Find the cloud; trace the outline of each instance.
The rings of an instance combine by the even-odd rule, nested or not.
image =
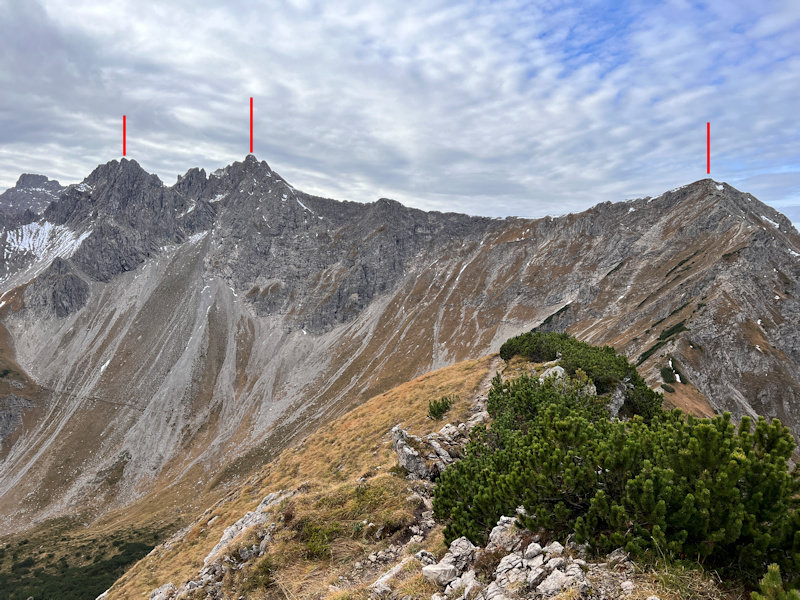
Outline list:
[[[112,3],[66,0],[10,0],[0,19],[0,70],[4,92],[0,105],[0,188],[13,184],[20,172],[41,172],[65,181],[79,180],[96,165],[121,153],[121,114],[128,115],[128,154],[167,182],[194,165],[212,169],[241,158],[248,151],[248,98],[255,97],[255,152],[300,189],[330,197],[367,201],[389,196],[416,207],[481,214],[538,216],[580,210],[598,202],[652,194],[705,177],[705,122],[712,121],[712,177],[737,185],[779,208],[798,205],[797,181],[784,175],[800,172],[800,137],[794,109],[800,69],[800,7],[795,3],[760,5],[734,2],[700,6],[685,2],[639,3],[567,2],[554,5],[511,0],[492,2],[435,0],[427,3],[338,1],[246,2],[174,1],[145,6],[130,0]]]

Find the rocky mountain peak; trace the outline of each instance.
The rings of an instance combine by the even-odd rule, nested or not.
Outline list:
[[[20,188],[48,187],[55,188],[61,187],[57,180],[50,180],[47,176],[36,174],[22,174],[18,179],[15,187]]]
[[[248,154],[243,161],[235,161],[221,170],[215,171],[212,175],[221,179],[227,179],[234,184],[238,184],[247,178],[254,178],[259,181],[273,176],[278,177],[272,170],[265,160],[260,161],[252,154]]]
[[[135,160],[123,158],[119,161],[113,160],[94,169],[84,182],[94,187],[100,185],[109,188],[119,188],[122,193],[138,185],[145,183],[150,187],[159,187],[164,185],[157,175],[148,173]]]
[[[200,168],[192,168],[186,172],[186,174],[182,176],[179,175],[176,183],[173,187],[174,190],[183,195],[194,198],[198,198],[202,193],[205,188],[208,181],[205,170]]]
[[[0,195],[0,220],[5,225],[23,224],[31,221],[30,216],[24,214],[28,211],[35,215],[41,214],[49,204],[60,196],[64,189],[58,181],[50,179],[44,175],[32,174],[22,174],[14,187],[10,188]]]

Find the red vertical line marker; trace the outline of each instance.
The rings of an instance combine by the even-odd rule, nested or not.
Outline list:
[[[123,115],[123,153],[122,151],[123,156],[126,156],[126,115]]]
[[[253,97],[250,97],[250,153],[253,154]]]
[[[710,122],[707,122],[707,174],[710,174]]]

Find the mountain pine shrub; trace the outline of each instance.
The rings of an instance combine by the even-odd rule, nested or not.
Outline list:
[[[540,332],[532,331],[510,339],[500,347],[500,357],[507,361],[515,355],[521,355],[535,362],[544,362],[559,359],[559,363],[570,375],[574,375],[579,368],[594,382],[598,395],[612,394],[618,386],[624,387],[625,401],[621,413],[626,416],[639,415],[648,420],[660,412],[663,397],[649,388],[634,366],[629,363],[626,357],[617,354],[612,346],[597,347],[577,340],[568,334]]]
[[[759,593],[755,591],[751,593],[751,600],[800,600],[800,592],[796,589],[785,590],[780,573],[780,569],[778,565],[773,563],[768,568],[767,572],[760,582],[760,588]]]
[[[738,428],[733,425],[729,414],[703,419],[654,408],[641,377],[604,349],[594,354],[586,348],[571,349],[571,338],[552,334],[531,338],[511,339],[513,349],[551,357],[555,345],[563,356],[588,357],[587,363],[571,362],[572,375],[563,382],[524,376],[504,383],[497,375],[489,392],[487,409],[493,418],[491,427],[474,429],[464,458],[443,473],[437,483],[434,504],[435,514],[446,523],[445,536],[448,543],[462,534],[481,545],[500,516],[512,514],[521,504],[528,513],[519,520],[531,530],[547,529],[558,538],[573,533],[597,553],[607,553],[621,546],[642,559],[665,555],[695,561],[754,583],[770,563],[777,563],[791,580],[800,574],[800,475],[788,465],[795,446],[790,431],[777,421],[743,419]],[[604,398],[587,393],[588,372],[596,374],[602,363],[610,366],[607,382],[622,381],[632,385],[625,403],[646,409],[626,422],[609,419]]]
[[[429,401],[428,417],[434,420],[440,420],[449,410],[455,400],[455,398],[451,396],[444,396],[438,400]]]

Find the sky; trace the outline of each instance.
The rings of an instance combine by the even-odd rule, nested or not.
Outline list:
[[[601,202],[648,196],[706,177],[706,123],[711,122],[711,174],[779,209],[797,224],[800,217],[800,1],[641,1],[368,1],[124,0],[0,0],[0,190],[12,186],[21,172],[45,174],[66,184],[80,181],[97,165],[122,156],[122,115],[127,115],[127,155],[170,185],[192,166],[213,170],[242,158],[249,152],[249,98],[254,97],[254,153],[299,189],[321,196],[367,202],[386,196],[418,208],[495,216],[543,216],[579,211]]]

